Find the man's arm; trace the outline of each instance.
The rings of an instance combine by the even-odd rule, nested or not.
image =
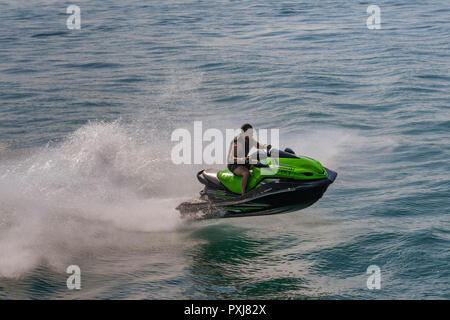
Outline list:
[[[263,144],[259,142],[255,141],[256,148],[259,149],[271,149],[271,145],[269,144]]]
[[[267,145],[266,144],[262,144],[258,142],[256,144],[256,148],[259,149],[266,149],[267,147]]]
[[[250,137],[251,143],[251,145],[257,148],[258,149],[264,149],[268,146],[257,141],[252,137]]]

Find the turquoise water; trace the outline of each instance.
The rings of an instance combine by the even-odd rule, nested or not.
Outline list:
[[[0,7],[0,298],[67,299],[74,298],[215,299],[236,298],[317,299],[413,299],[450,298],[450,203],[449,199],[450,113],[450,33],[448,1],[261,1],[76,1],[81,9],[81,30],[66,29],[66,1],[1,1]],[[172,164],[170,133],[177,128],[193,129],[193,122],[202,120],[204,128],[237,128],[244,122],[251,122],[258,128],[280,128],[280,146],[289,146],[300,154],[311,156],[340,174],[321,200],[306,210],[280,215],[187,223],[179,218],[175,208],[181,201],[195,197],[201,188],[194,176],[201,166]],[[66,267],[73,264],[81,267],[81,290],[66,289]],[[369,30],[366,25],[368,5],[377,4],[381,9],[381,29]],[[376,264],[381,270],[381,290],[368,290],[366,269]]]

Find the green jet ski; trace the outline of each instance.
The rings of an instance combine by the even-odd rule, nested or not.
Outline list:
[[[220,217],[235,217],[272,214],[298,210],[308,207],[320,199],[329,186],[337,178],[337,173],[324,167],[316,160],[303,156],[296,155],[291,149],[287,148],[283,151],[273,149],[269,152],[259,151],[249,156],[255,164],[250,167],[251,176],[248,183],[246,195],[241,196],[241,177],[234,174],[228,170],[219,171],[211,169],[203,170],[197,173],[198,180],[204,185],[204,189],[200,192],[200,199],[181,203],[177,208],[183,217],[199,218]]]

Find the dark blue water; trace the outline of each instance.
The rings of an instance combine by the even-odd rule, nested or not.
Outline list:
[[[0,298],[114,298],[177,299],[186,298],[369,299],[404,298],[425,299],[450,297],[450,181],[449,177],[450,135],[450,40],[449,5],[447,1],[274,1],[76,1],[81,10],[81,30],[67,30],[66,1],[1,1],[0,7]],[[338,178],[319,202],[304,210],[282,215],[189,223],[180,220],[175,207],[183,200],[195,197],[200,188],[194,177],[198,166],[172,164],[170,133],[177,128],[193,129],[193,122],[202,120],[204,128],[237,128],[246,121],[258,128],[280,128],[282,146],[291,146],[297,153],[311,156],[339,173]],[[66,288],[66,267],[77,264],[82,269],[82,290],[71,291]],[[369,30],[366,25],[368,5],[377,4],[381,9],[381,29]],[[373,264],[381,269],[381,290],[368,290],[366,269]]]

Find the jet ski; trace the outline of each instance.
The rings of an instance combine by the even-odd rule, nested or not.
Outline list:
[[[285,151],[277,150],[257,151],[248,158],[254,163],[250,168],[251,177],[249,178],[246,195],[241,195],[241,177],[234,174],[228,170],[220,170],[206,169],[197,173],[197,179],[205,186],[200,193],[200,198],[182,203],[176,208],[183,217],[196,218],[237,217],[272,214],[299,210],[312,205],[322,197],[329,185],[333,183],[337,176],[336,172],[322,166],[320,162],[305,156],[296,155],[292,149],[286,147]]]

